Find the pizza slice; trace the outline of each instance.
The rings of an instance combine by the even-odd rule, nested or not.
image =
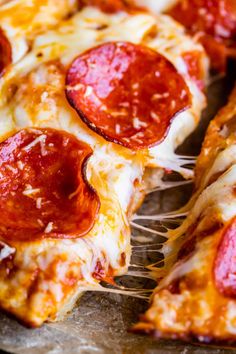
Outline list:
[[[101,281],[112,283],[115,276],[125,274],[129,265],[131,252],[129,218],[141,202],[145,193],[144,173],[148,168],[155,171],[156,184],[160,183],[165,169],[177,171],[190,178],[193,173],[182,166],[186,162],[175,154],[175,149],[197,125],[206,101],[203,87],[207,79],[208,63],[203,48],[186,35],[183,28],[166,16],[155,17],[142,11],[119,11],[109,14],[94,6],[83,8],[74,15],[42,33],[30,33],[34,38],[31,44],[31,50],[19,61],[11,63],[0,79],[1,96],[0,107],[0,206],[1,213],[0,228],[1,249],[0,256],[0,307],[10,313],[29,326],[40,326],[43,322],[61,319],[72,308],[79,297],[85,290],[102,290]],[[183,56],[186,51],[198,58],[199,70],[196,77],[188,69]]]
[[[141,322],[133,328],[137,331],[143,331],[153,333],[160,338],[171,338],[189,340],[196,339],[201,342],[235,342],[236,336],[236,325],[235,318],[236,304],[235,300],[236,288],[235,266],[236,246],[236,200],[235,193],[236,163],[235,154],[236,148],[235,141],[236,92],[235,88],[226,107],[222,109],[209,126],[200,156],[197,162],[196,171],[196,189],[190,204],[189,214],[179,229],[171,232],[164,251],[175,257],[175,264],[167,262],[167,273],[154,292],[150,308],[142,318]]]
[[[235,58],[236,56],[236,4],[235,0],[216,0],[212,1],[198,0],[173,0],[166,1],[144,0],[135,0],[137,4],[144,6],[156,13],[163,11],[185,26],[189,32],[196,39],[202,43],[211,59],[211,63],[213,68],[221,72],[225,72],[226,68],[227,60],[228,57]]]

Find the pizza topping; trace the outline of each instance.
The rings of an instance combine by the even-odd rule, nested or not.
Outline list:
[[[182,24],[193,32],[203,32],[212,36],[219,39],[230,39],[236,37],[236,7],[234,3],[235,0],[180,0],[175,7],[170,10],[169,14]]]
[[[154,51],[146,47],[125,42],[116,42],[103,44],[84,53],[75,59],[68,70],[66,81],[66,94],[69,102],[76,110],[83,121],[93,130],[104,137],[105,139],[132,149],[141,149],[153,146],[161,142],[167,134],[173,119],[177,114],[191,106],[191,95],[183,78],[166,58]]]
[[[66,132],[53,129],[40,129],[24,129],[0,144],[0,238],[4,240],[27,241],[43,238],[76,238],[87,234],[93,226],[98,212],[100,203],[97,194],[87,182],[85,172],[87,160],[93,152],[89,146]]]
[[[205,85],[204,84],[204,74],[202,66],[202,53],[198,51],[188,51],[190,52],[185,52],[182,56],[187,66],[188,73],[191,78],[195,81],[200,89],[201,90],[203,90]]]
[[[217,254],[214,265],[214,273],[215,283],[217,288],[223,295],[231,297],[236,297],[236,261],[235,263],[236,255],[236,218],[234,218],[223,232],[222,238],[218,248]]]
[[[216,69],[221,70],[225,69],[226,58],[230,53],[223,48],[229,47],[236,42],[236,9],[235,0],[180,0],[175,7],[170,10],[169,14],[182,24],[192,33],[198,33],[200,39],[212,60],[212,64]]]
[[[11,46],[3,31],[0,28],[0,77],[4,72],[5,68],[11,63],[12,55]]]

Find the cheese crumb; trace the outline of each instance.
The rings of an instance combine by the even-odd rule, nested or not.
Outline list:
[[[175,100],[172,100],[171,103],[171,109],[175,109],[176,108],[176,104]]]
[[[21,162],[23,161],[17,161],[17,165],[20,170],[23,170],[24,166],[25,165]]]
[[[111,115],[115,117],[120,116],[127,116],[127,112],[126,111],[122,111],[116,112],[114,111],[110,113]]]
[[[136,83],[132,85],[132,89],[135,90],[137,90],[139,87],[139,83]]]
[[[146,123],[142,121],[137,117],[136,117],[134,118],[133,119],[133,127],[136,129],[140,129],[142,127],[147,127],[147,123]]]
[[[115,126],[115,130],[116,134],[120,134],[121,130],[121,128],[119,124],[116,124]]]
[[[181,100],[182,99],[186,96],[186,91],[184,90],[182,90],[180,96]]]
[[[41,209],[42,203],[42,198],[40,197],[36,199],[36,207],[37,209]]]
[[[80,84],[77,84],[73,86],[68,86],[70,85],[66,86],[67,91],[78,90],[84,89],[85,86],[83,84],[79,83]]]
[[[160,121],[160,117],[153,111],[151,111],[150,114],[151,118],[154,119],[158,124]]]
[[[46,233],[50,233],[53,229],[53,222],[49,222],[44,231]]]
[[[38,224],[42,227],[44,226],[44,224],[41,219],[37,219]]]
[[[152,96],[152,100],[157,100],[165,98],[168,98],[169,97],[169,93],[167,92],[165,92],[161,94],[157,93]]]
[[[35,139],[29,144],[23,148],[23,150],[28,151],[30,150],[39,143],[41,148],[41,155],[44,156],[47,154],[45,146],[45,142],[47,137],[45,134],[43,134],[41,135]]]
[[[21,193],[26,196],[30,196],[32,195],[40,192],[40,188],[33,188],[29,185],[27,185],[26,189]]]
[[[119,106],[127,108],[131,105],[130,104],[129,102],[123,102],[119,104]]]
[[[87,86],[84,96],[85,97],[86,97],[90,96],[93,92],[93,88],[91,86]]]

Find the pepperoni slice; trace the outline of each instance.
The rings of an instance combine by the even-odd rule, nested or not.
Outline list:
[[[81,118],[89,127],[107,140],[135,150],[151,147],[161,142],[165,137],[173,119],[177,114],[191,106],[191,96],[185,81],[175,68],[165,57],[146,47],[125,42],[115,42],[101,45],[86,52],[75,59],[68,70],[66,81],[66,94],[69,102],[76,110]]]
[[[12,55],[11,46],[3,31],[2,31],[0,27],[0,78],[4,72],[4,69],[11,63]]]
[[[236,4],[235,0],[180,0],[175,7],[172,8],[169,12],[170,15],[185,26],[191,33],[199,33],[200,39],[208,52],[209,56],[211,57],[213,66],[217,69],[224,70],[225,68],[227,52],[224,53],[226,57],[222,58],[223,52],[222,43],[226,47],[230,47],[232,43],[236,41]],[[221,62],[221,67],[219,66],[218,59],[218,55]]]
[[[217,254],[214,265],[214,273],[215,283],[217,288],[223,295],[236,298],[236,217],[230,223],[228,227],[224,230],[221,241],[218,248]]]
[[[0,238],[6,241],[10,240],[17,241],[31,241],[42,238],[76,238],[86,234],[93,227],[100,204],[97,194],[88,183],[85,176],[86,162],[92,153],[91,147],[66,132],[52,129],[24,129],[0,144]]]

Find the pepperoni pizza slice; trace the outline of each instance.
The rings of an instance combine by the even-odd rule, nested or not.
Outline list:
[[[160,183],[165,169],[174,170],[190,178],[192,173],[182,167],[174,150],[197,125],[201,112],[205,105],[205,95],[202,89],[207,79],[208,63],[203,48],[186,35],[183,28],[166,16],[155,17],[141,10],[105,12],[98,6],[85,7],[69,18],[40,33],[32,31],[31,50],[4,72],[0,80],[1,95],[0,109],[0,208],[2,217],[0,221],[0,307],[14,315],[29,326],[39,326],[45,321],[59,319],[72,308],[80,295],[86,290],[101,289],[100,281],[112,283],[115,276],[126,274],[131,254],[129,218],[142,200],[145,193],[144,173],[149,167],[155,171],[156,184]],[[187,51],[197,53],[200,68],[197,78],[189,71],[182,54]]]
[[[202,342],[235,342],[236,336],[236,326],[235,319],[236,303],[235,299],[236,291],[235,263],[236,251],[236,201],[235,192],[236,170],[236,141],[235,137],[236,125],[236,87],[228,104],[216,117],[211,123],[208,129],[201,153],[198,160],[196,170],[196,190],[190,203],[191,207],[188,216],[180,228],[170,233],[170,238],[164,250],[176,258],[175,264],[166,268],[167,274],[159,284],[153,295],[150,308],[142,318],[142,322],[135,326],[135,330],[154,333],[159,338],[177,338],[187,340],[197,339]]]

